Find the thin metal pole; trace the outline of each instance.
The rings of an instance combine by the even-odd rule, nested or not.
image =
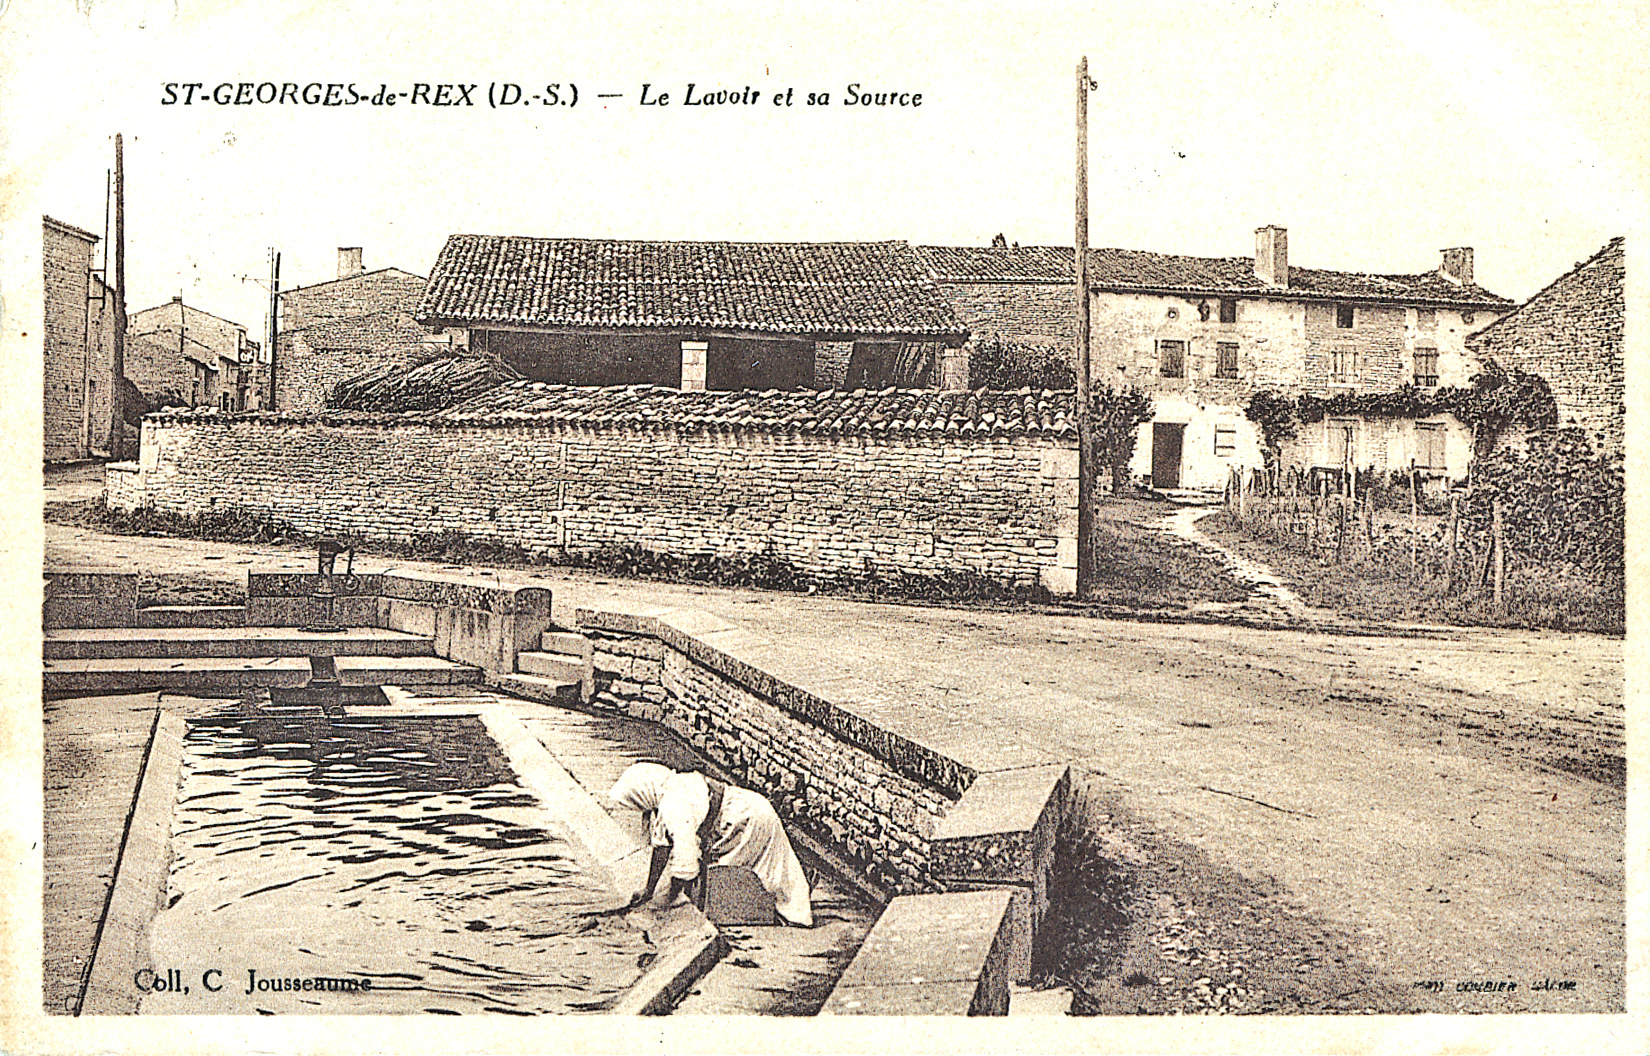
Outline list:
[[[1078,322],[1075,367],[1076,420],[1078,433],[1078,486],[1076,587],[1078,598],[1088,597],[1092,594],[1095,563],[1093,526],[1095,477],[1090,358],[1091,326],[1088,271],[1088,133],[1087,96],[1092,84],[1085,55],[1077,66],[1076,121],[1075,270]]]

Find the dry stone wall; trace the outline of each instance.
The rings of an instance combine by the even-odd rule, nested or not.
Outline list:
[[[657,639],[584,629],[592,641],[599,702],[671,729],[719,765],[740,776],[741,783],[766,795],[782,818],[835,849],[877,887],[900,892],[939,890],[928,869],[930,839],[936,823],[960,794],[913,777],[898,766],[898,751],[878,754],[834,736],[828,729],[795,714]]]
[[[864,437],[682,429],[580,428],[559,423],[449,427],[426,421],[293,418],[207,414],[153,416],[145,422],[138,485],[119,490],[126,500],[188,515],[230,505],[284,519],[303,531],[392,540],[450,530],[543,553],[629,543],[668,554],[767,554],[811,575],[855,574],[869,569],[941,576],[967,569],[1001,582],[1068,590],[1075,563],[1075,454],[1073,441],[1023,437],[886,440]]]

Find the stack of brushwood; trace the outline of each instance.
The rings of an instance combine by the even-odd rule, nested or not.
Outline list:
[[[443,410],[507,382],[520,379],[521,375],[498,358],[452,352],[412,365],[401,363],[389,364],[337,384],[327,396],[326,409],[385,413]]]

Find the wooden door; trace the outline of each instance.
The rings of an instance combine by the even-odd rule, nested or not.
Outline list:
[[[1152,486],[1160,490],[1180,487],[1184,431],[1186,426],[1182,423],[1152,423]]]

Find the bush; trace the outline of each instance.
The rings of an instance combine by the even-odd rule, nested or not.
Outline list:
[[[1489,549],[1494,503],[1500,501],[1509,556],[1527,563],[1566,562],[1590,573],[1625,574],[1624,530],[1626,506],[1623,467],[1620,457],[1595,454],[1581,429],[1550,430],[1530,438],[1524,452],[1503,451],[1477,463],[1472,484],[1462,515],[1463,536],[1480,549]]]
[[[1070,353],[1058,347],[1015,343],[993,337],[974,343],[969,360],[970,383],[975,387],[1002,390],[1014,390],[1025,388],[1054,391],[1075,389],[1075,374]]]

